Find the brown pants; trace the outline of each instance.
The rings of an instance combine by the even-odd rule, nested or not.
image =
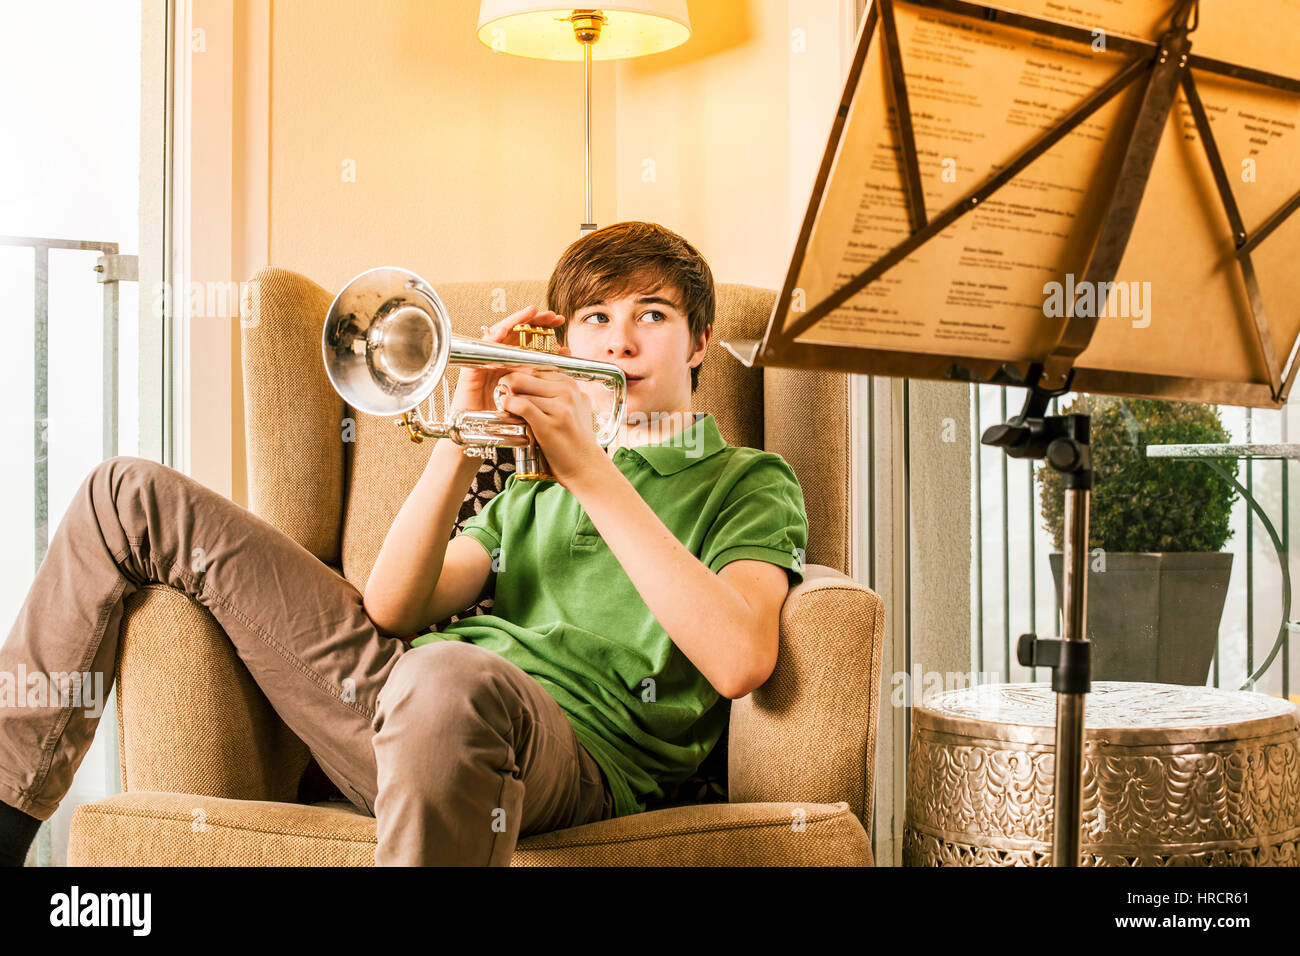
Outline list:
[[[518,838],[611,817],[612,799],[599,767],[578,741],[564,712],[536,680],[499,655],[468,643],[448,641],[415,647],[380,633],[364,612],[361,593],[349,582],[268,522],[180,472],[148,459],[119,455],[96,466],[84,480],[59,525],[0,654],[0,678],[17,683],[20,674],[101,673],[106,696],[114,678],[124,598],[151,581],[182,589],[211,612],[271,704],[349,801],[377,819],[376,864],[508,865]],[[0,706],[0,800],[42,821],[53,815],[96,731],[103,702],[59,701],[50,706]]]

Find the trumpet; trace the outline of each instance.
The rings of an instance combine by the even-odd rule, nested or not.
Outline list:
[[[432,287],[415,273],[396,267],[379,267],[362,272],[347,283],[330,304],[322,334],[323,361],[331,384],[352,408],[375,416],[402,414],[393,424],[404,427],[412,441],[445,437],[460,445],[480,448],[482,454],[499,447],[513,447],[518,480],[554,481],[538,441],[524,418],[500,409],[504,384],[496,388],[497,411],[450,409],[449,421],[427,422],[417,410],[443,380],[449,365],[496,369],[554,369],[582,381],[595,382],[612,392],[610,411],[602,421],[598,410],[592,425],[599,445],[607,448],[622,427],[626,411],[626,377],[618,365],[556,354],[552,352],[554,329],[518,324],[514,328],[524,344],[517,346],[453,336],[448,311]]]

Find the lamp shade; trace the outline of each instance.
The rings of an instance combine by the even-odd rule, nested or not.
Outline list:
[[[639,0],[635,2],[606,4],[598,8],[557,7],[554,3],[513,0],[481,0],[477,37],[493,50],[520,56],[565,61],[584,60],[583,44],[576,40],[572,23],[567,19],[577,10],[595,10],[605,17],[599,40],[590,47],[594,61],[618,59],[660,52],[684,43],[690,37],[690,24],[685,0]]]

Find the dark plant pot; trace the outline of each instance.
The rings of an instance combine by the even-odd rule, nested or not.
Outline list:
[[[1090,553],[1087,598],[1087,633],[1092,643],[1092,680],[1153,682],[1205,686],[1216,647],[1220,620],[1226,597],[1233,555],[1229,552],[1139,553],[1106,553],[1104,571],[1091,569],[1097,561]],[[1059,599],[1062,593],[1062,553],[1048,555]]]

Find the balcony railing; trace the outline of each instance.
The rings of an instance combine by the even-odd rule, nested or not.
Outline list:
[[[34,237],[0,236],[0,246],[26,247],[34,251],[33,328],[33,436],[34,520],[33,535],[34,567],[39,568],[48,549],[50,530],[49,512],[50,274],[51,251],[66,250],[99,252],[94,271],[102,289],[102,417],[101,430],[103,458],[118,455],[119,387],[119,281],[138,281],[138,257],[119,254],[119,243]],[[114,691],[101,717],[109,762],[106,775],[110,787],[116,787],[120,778]],[[44,821],[35,840],[36,866],[51,864],[51,821]]]

